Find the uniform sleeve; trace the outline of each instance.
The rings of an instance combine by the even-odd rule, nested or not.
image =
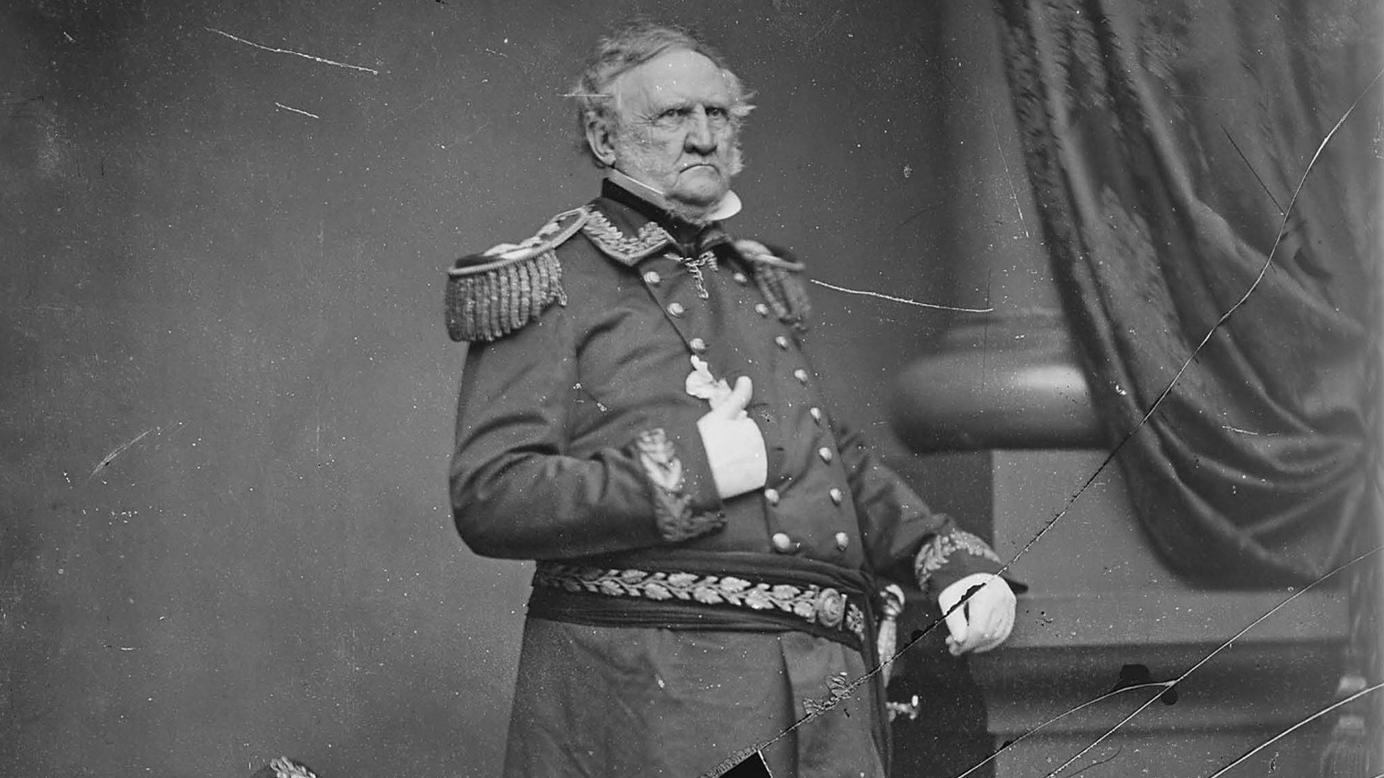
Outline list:
[[[532,323],[490,343],[471,343],[461,381],[454,452],[450,471],[450,493],[454,519],[461,537],[476,554],[503,558],[564,559],[676,543],[721,529],[725,518],[695,424],[686,429],[651,428],[618,445],[580,457],[569,455],[569,401],[579,379],[572,320],[567,310],[557,306]]]
[[[933,512],[899,475],[879,461],[860,432],[832,420],[859,519],[867,557],[875,572],[892,580],[917,582],[919,588],[934,595],[951,584],[973,573],[997,573],[1003,568],[1003,562],[982,539],[957,527],[948,515]]]

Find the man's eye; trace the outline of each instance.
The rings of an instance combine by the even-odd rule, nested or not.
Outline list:
[[[726,118],[730,115],[726,108],[715,106],[706,108],[706,110],[708,117],[722,119]]]

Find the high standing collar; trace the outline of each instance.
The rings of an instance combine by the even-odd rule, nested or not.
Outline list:
[[[670,248],[680,257],[693,258],[730,243],[730,239],[718,220],[702,225],[692,224],[679,218],[633,190],[622,185],[612,176],[603,182],[601,196],[585,207],[586,217],[580,230],[606,255],[630,267],[652,255]],[[740,207],[738,198],[733,198],[727,211],[732,212]]]
[[[700,224],[690,222],[676,215],[667,200],[658,191],[615,169],[608,169],[602,185],[602,196],[616,201],[633,209],[667,231],[679,246],[685,248],[697,245],[699,235],[715,225],[718,221],[732,217],[742,209],[742,201],[733,191],[729,191],[708,214],[705,222]]]

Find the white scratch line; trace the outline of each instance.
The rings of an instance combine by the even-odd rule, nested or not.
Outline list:
[[[320,63],[370,73],[374,75],[379,75],[379,71],[372,68],[339,62],[292,50],[265,46],[236,36],[215,28],[205,27],[204,29],[249,46],[273,53],[289,54]]]
[[[296,113],[316,119],[320,119],[321,117],[315,114],[280,103],[276,101],[274,105],[281,109]]]
[[[1384,550],[1384,545],[1370,550],[1339,566],[1293,593],[1262,615],[1255,619],[1173,680],[1166,682],[1169,688],[1174,688],[1203,666],[1212,661],[1216,656],[1232,647],[1242,637],[1298,598],[1352,565]],[[1103,742],[1153,704],[1162,695],[1155,695],[1056,769],[1046,774],[1043,778],[1053,778]],[[1286,732],[1275,737],[1209,777],[1216,778],[1237,764],[1283,736]],[[1290,732],[1330,710],[1346,703],[1342,701],[1290,728]],[[1379,688],[1384,684],[1380,684],[1359,693],[1363,694]]]
[[[987,313],[995,311],[993,307],[981,308],[971,308],[928,303],[889,295],[871,291],[850,289],[814,279],[809,279],[813,283],[840,292],[873,297],[893,302],[931,309],[946,310],[959,312],[978,313]]]
[[[1384,688],[1384,683],[1377,683],[1319,710],[1247,752],[1208,778],[1217,778],[1284,737],[1339,708],[1343,707],[1364,696]]]
[[[1000,141],[998,130],[992,110],[988,114],[998,153],[1004,167],[1011,194],[1011,198],[1021,223],[1024,227],[1025,238],[1031,238],[1017,194],[1017,190],[1005,156],[1003,147]]]
[[[94,468],[89,477],[93,477],[108,466],[121,454],[137,443],[156,429],[158,427],[152,427],[147,429],[132,439],[118,446],[109,452]]]
[[[1229,425],[1221,425],[1222,428],[1226,430],[1249,435],[1254,436],[1260,436],[1262,433],[1240,428]]]

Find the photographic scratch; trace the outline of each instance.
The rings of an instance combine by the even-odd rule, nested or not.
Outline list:
[[[1236,427],[1229,425],[1221,425],[1221,428],[1230,431],[1252,436],[1263,436],[1267,433],[1262,433]]]
[[[203,27],[208,31],[249,46],[272,53],[289,54],[323,64],[369,73],[373,75],[379,75],[379,70],[372,68],[340,62],[293,50],[267,46],[247,40],[218,29],[209,27]]]
[[[843,293],[872,297],[892,302],[925,308],[970,313],[987,313],[995,311],[993,307],[981,308],[962,307],[923,302],[866,290],[859,290],[843,287],[815,279],[810,279],[811,283]]]
[[[450,147],[454,147],[468,143],[489,126],[489,122],[485,122],[466,135],[458,139],[452,141],[448,144],[440,144],[441,149],[446,149]]]
[[[995,141],[997,154],[1004,168],[1006,179],[1009,185],[1011,199],[1023,229],[1025,238],[1032,238],[1019,202],[1012,172],[1008,164],[1000,138],[999,130],[995,121],[993,109],[987,113]]]
[[[1106,758],[1097,760],[1072,774],[1072,778],[1097,767],[1107,764],[1111,762],[1123,753],[1123,747],[1119,747]]]
[[[131,447],[157,429],[157,427],[150,427],[130,440],[114,448],[101,459],[94,468],[88,478],[89,480],[97,475],[106,468],[119,456]]]
[[[1309,584],[1296,591],[1255,619],[1186,670],[1174,680],[1153,685],[1172,688],[1186,679],[1260,624],[1307,592],[1312,590],[1346,569],[1380,553],[1384,546],[1380,546],[1363,553],[1335,568]],[[1161,694],[1152,697],[1054,770],[1046,774],[1044,778],[1053,778],[1135,718],[1160,698]],[[1363,689],[1357,694],[1317,712],[1252,750],[1209,778],[1215,778],[1263,748],[1313,720],[1358,697],[1379,689],[1384,683]]]
[[[1247,625],[1173,680],[1130,685],[1119,688],[1076,706],[1045,721],[1020,735],[955,778],[966,778],[980,768],[996,759],[999,755],[1062,720],[1121,695],[1141,690],[1156,689],[1157,693],[1152,695],[1131,713],[1057,768],[1046,774],[1045,778],[1053,778],[1097,746],[1210,661],[1260,624],[1301,596],[1346,569],[1379,553],[1384,547],[1379,547],[1366,552],[1330,571],[1314,582],[1295,592]],[[1316,713],[1247,753],[1210,778],[1217,776],[1312,720],[1379,688],[1382,684],[1363,690]],[[939,620],[928,626],[928,631],[938,625]]]
[[[1282,245],[1293,210],[1309,176],[1315,167],[1326,147],[1368,94],[1384,75],[1383,69],[1374,76],[1326,134],[1318,145],[1293,191],[1286,208],[1282,210],[1282,217],[1276,237],[1256,277],[1240,298],[1229,307],[1210,328],[1157,397],[1131,434],[1137,432],[1157,410],[1213,337],[1229,320],[1236,311],[1247,302],[1263,281],[1274,262],[1278,248]]]
[[[1036,735],[1043,730],[1069,717],[1114,698],[1130,692],[1149,689],[1157,689],[1158,693],[1153,696],[1152,700],[1158,699],[1174,682],[1166,681],[1132,685],[1123,687],[1082,703],[1047,720],[1008,742],[1003,747],[954,778],[966,778],[977,770],[993,761],[1003,752],[1016,746],[1030,737]]]
[[[1019,549],[999,573],[1006,572],[1012,564],[1025,554],[1054,526],[1067,515],[1072,507],[1108,468],[1128,443],[1148,424],[1217,332],[1221,330],[1235,312],[1247,302],[1263,281],[1274,262],[1279,247],[1283,242],[1294,207],[1308,178],[1328,145],[1347,120],[1384,75],[1383,68],[1366,85],[1321,140],[1298,181],[1283,213],[1276,236],[1257,275],[1240,298],[1228,307],[1207,331],[1131,430],[1116,443],[1089,476],[1056,514],[1045,522],[1030,540]]]
[[[384,126],[386,128],[390,127],[410,117],[429,104],[435,101],[438,95],[433,93],[420,101],[411,108],[392,117]]]
[[[1226,138],[1274,205],[1281,215],[1284,210],[1278,199],[1274,195],[1258,172],[1253,166],[1246,155],[1225,126],[1223,124],[1221,128]]]
[[[300,109],[285,105],[276,101],[274,105],[279,108],[288,111],[306,116],[315,119],[320,119],[320,116]]]
[[[1365,688],[1354,694],[1317,711],[1301,721],[1296,723],[1242,755],[1232,762],[1207,778],[1217,778],[1245,761],[1260,751],[1304,726],[1334,711],[1384,687],[1384,681]]]
[[[1249,298],[1263,281],[1273,264],[1278,249],[1284,238],[1293,209],[1308,178],[1328,144],[1384,74],[1382,69],[1370,81],[1322,139],[1301,176],[1283,212],[1278,232],[1259,272],[1244,294],[1224,312],[1210,328],[1136,424],[1106,455],[1092,473],[1057,513],[1044,524],[1026,544],[1015,553],[997,575],[1004,572],[1030,549],[1057,523],[1066,516],[1078,499],[1085,494],[1121,451],[1150,420],[1215,334]],[[1346,567],[1381,551],[1378,547],[1329,572],[1261,616],[1234,637],[1213,651],[1169,685],[1174,685],[1208,662],[1245,633],[1303,593],[1313,588]],[[1155,696],[1046,776],[1052,778],[1112,735],[1159,698]]]
[[[895,230],[902,228],[911,222],[926,214],[941,208],[946,203],[943,201],[937,201],[914,211],[902,220],[895,226]]]
[[[1292,213],[1307,180],[1331,140],[1384,75],[1382,69],[1368,83],[1321,140],[1300,177],[1285,208],[1274,240],[1257,275],[1240,298],[1227,308],[1207,332],[1132,429],[1116,443],[1089,476],[1056,513],[993,575],[999,576],[1006,572],[1056,525],[1107,469],[1119,453],[1151,419],[1213,337],[1258,288],[1273,265],[1279,247],[1283,242]],[[1351,566],[1379,553],[1384,547],[1376,547],[1339,566],[1291,595],[1257,618],[1194,664],[1174,680],[1122,688],[1063,713],[1014,740],[957,778],[964,778],[1028,736],[1056,721],[1114,695],[1140,688],[1156,688],[1158,692],[1061,765],[1046,774],[1045,778],[1053,778],[1100,745],[1162,697],[1167,692],[1213,659],[1258,625],[1299,597]],[[1259,751],[1308,723],[1356,699],[1384,687],[1381,682],[1317,712],[1242,756],[1209,778],[1217,778]],[[845,692],[853,691],[920,641],[922,637],[944,623],[945,613],[918,631],[889,657],[844,686]],[[806,722],[835,708],[845,696],[827,699],[776,735],[754,748],[763,750],[795,731]],[[971,312],[988,312],[993,309],[956,308],[919,302],[877,293],[844,288],[813,279],[813,283],[841,292],[864,295],[906,304]],[[952,609],[962,608],[979,587],[967,593]]]

